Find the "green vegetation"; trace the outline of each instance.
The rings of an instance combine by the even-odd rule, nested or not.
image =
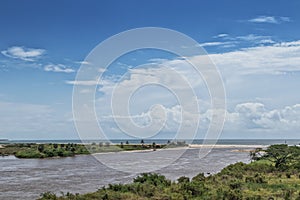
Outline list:
[[[274,164],[275,168],[283,170],[287,170],[291,168],[295,168],[296,167],[299,171],[300,167],[300,147],[298,146],[289,146],[285,144],[280,144],[276,145],[272,145],[270,146],[265,150],[261,150],[263,149],[259,148],[254,151],[250,152],[250,156],[252,160],[262,160],[269,161]]]
[[[81,195],[68,193],[59,197],[52,193],[47,192],[41,195],[40,200],[90,200],[94,199],[113,200],[118,199],[137,200],[186,200],[193,199],[198,200],[202,199],[206,200],[215,199],[237,200],[241,199],[250,200],[269,199],[267,200],[278,199],[285,199],[283,200],[293,199],[300,200],[300,148],[295,146],[291,147],[286,145],[272,145],[265,150],[259,149],[251,153],[252,157],[255,161],[248,164],[239,162],[228,166],[217,174],[205,177],[203,173],[199,174],[190,180],[188,177],[181,177],[175,182],[168,180],[163,176],[158,174],[148,173],[142,174],[134,179],[132,183],[128,184],[110,184],[106,187],[104,187],[95,192]]]
[[[65,157],[83,154],[97,153],[114,152],[124,151],[143,150],[153,150],[165,148],[171,148],[175,147],[188,146],[183,142],[171,143],[167,145],[165,144],[161,145],[153,143],[151,144],[145,144],[143,140],[142,140],[141,144],[130,144],[127,140],[125,145],[122,141],[119,145],[112,145],[108,142],[101,142],[98,144],[95,143],[83,145],[84,144],[75,144],[71,143],[67,144],[39,144],[31,143],[9,144],[1,145],[4,147],[0,149],[0,156],[9,155],[14,155],[19,158],[40,158],[61,157]]]
[[[8,144],[3,146],[5,147],[0,149],[0,155],[14,155],[19,158],[40,158],[59,157],[64,157],[73,156],[77,154],[89,154],[89,152],[84,145],[76,144],[38,144],[33,143],[29,144]]]

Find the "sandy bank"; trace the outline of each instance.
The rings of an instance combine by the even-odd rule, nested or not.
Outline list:
[[[227,144],[229,145],[225,145],[221,144],[223,145],[218,144],[214,145],[206,144],[191,144],[190,143],[189,148],[253,148],[251,149],[260,148],[265,148],[269,145],[239,145],[231,144],[233,145]]]
[[[163,151],[178,150],[197,149],[206,148],[225,149],[233,149],[232,152],[249,152],[254,149],[257,148],[265,148],[269,145],[225,145],[221,144],[223,145],[216,144],[218,145],[199,144],[190,144],[186,147],[179,147],[165,148],[155,150],[157,151]],[[105,152],[93,153],[92,155],[108,154],[117,153],[140,153],[153,152],[153,149],[148,149],[144,150],[139,150],[125,151],[109,152]]]

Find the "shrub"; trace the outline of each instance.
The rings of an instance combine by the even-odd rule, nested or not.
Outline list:
[[[191,180],[187,177],[183,176],[177,179],[178,183],[187,183]]]
[[[206,177],[205,178],[204,173],[200,173],[191,179],[193,180],[191,181],[199,181],[197,182],[201,181],[205,181]]]

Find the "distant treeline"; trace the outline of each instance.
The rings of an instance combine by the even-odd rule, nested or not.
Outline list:
[[[28,143],[6,144],[3,145],[3,148],[0,148],[0,156],[14,155],[18,158],[39,158],[62,157],[67,157],[76,155],[106,152],[130,151],[137,150],[155,150],[165,148],[169,148],[182,146],[186,146],[186,142],[169,142],[166,144],[157,144],[154,142],[151,144],[145,144],[142,139],[140,144],[131,144],[127,141],[122,142],[119,144],[112,144],[109,142],[103,142],[88,144],[84,144],[70,143],[66,144],[62,143],[61,144],[53,143],[44,144]]]

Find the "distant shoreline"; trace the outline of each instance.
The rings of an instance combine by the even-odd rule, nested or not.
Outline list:
[[[153,146],[145,144],[145,147],[141,144],[123,145],[124,147],[118,144],[111,144],[107,146],[103,146],[99,147],[99,144],[75,144],[73,148],[73,144],[64,144],[64,146],[72,145],[73,153],[70,149],[66,150],[65,147],[62,147],[62,144],[51,144],[37,143],[30,145],[22,144],[19,143],[13,146],[9,151],[5,151],[7,147],[5,144],[0,145],[0,153],[2,156],[9,155],[14,155],[19,158],[51,158],[68,157],[78,155],[84,155],[88,154],[92,155],[96,155],[116,153],[142,153],[158,151],[174,150],[203,149],[232,149],[232,152],[249,152],[257,148],[266,148],[270,145],[255,145],[233,144],[190,144],[178,145],[174,144],[169,146],[165,144],[164,145],[156,144],[154,149]],[[46,151],[42,150],[40,153],[37,149],[41,145],[45,145],[41,147]],[[85,148],[91,149],[89,151]],[[24,145],[27,147],[24,149]],[[52,147],[56,145],[56,148]],[[98,150],[92,150],[93,148]],[[60,151],[60,154],[57,152]],[[77,149],[80,148],[81,150]]]
[[[127,141],[131,144],[140,144],[141,139],[122,139],[100,140],[84,140],[74,139],[44,140],[13,140],[11,139],[3,143],[4,144],[30,143],[45,144],[52,143],[63,144],[61,143],[68,144],[66,143],[87,144],[98,143],[102,142],[104,143],[108,142],[112,145],[116,145],[122,142],[125,144]],[[218,139],[215,145],[218,145],[218,147],[222,147],[219,145],[256,145],[261,146],[259,145],[267,146],[275,144],[283,144],[285,143],[289,145],[300,145],[300,139]],[[191,140],[185,139],[143,139],[145,144],[151,144],[154,142],[157,144],[165,144],[169,141],[174,142],[186,141],[187,144],[198,145],[206,144],[211,145],[215,143],[215,140],[207,139],[195,139]]]

